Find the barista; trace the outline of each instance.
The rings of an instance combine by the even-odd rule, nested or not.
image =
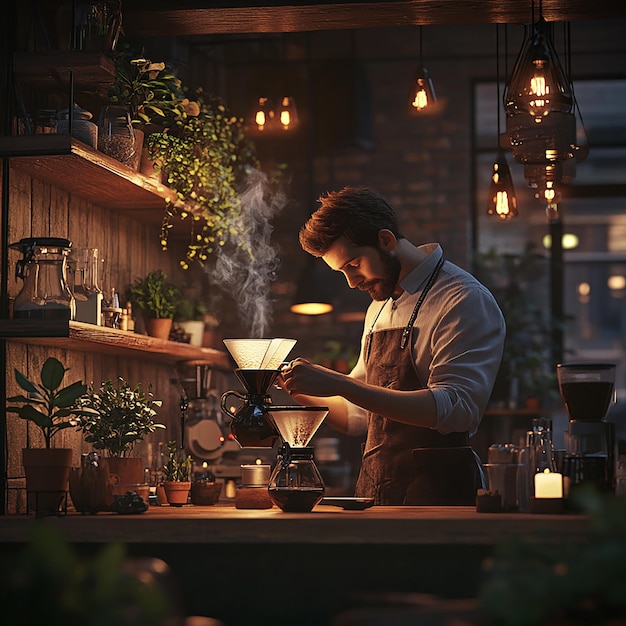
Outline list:
[[[373,301],[367,310],[358,363],[348,376],[298,358],[283,370],[279,381],[296,402],[307,405],[328,405],[330,410],[325,422],[342,432],[357,435],[367,433],[355,496],[372,497],[377,505],[472,505],[482,481],[479,459],[470,446],[468,438],[476,432],[490,396],[502,354],[505,331],[504,317],[491,293],[470,274],[445,259],[439,244],[413,245],[400,233],[395,213],[382,196],[367,188],[348,187],[320,198],[320,205],[300,231],[300,244],[307,253],[322,258],[332,269],[343,273],[350,287],[368,292]]]

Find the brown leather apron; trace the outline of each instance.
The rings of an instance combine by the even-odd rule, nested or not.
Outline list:
[[[356,497],[373,497],[376,505],[475,505],[476,489],[481,486],[481,475],[476,455],[470,446],[468,432],[443,435],[432,429],[403,424],[368,412],[368,432],[355,493]],[[417,390],[425,387],[419,376],[410,349],[401,348],[403,334],[407,338],[407,328],[371,331],[366,340],[366,383],[398,390]],[[416,315],[412,315],[409,328],[411,332]]]

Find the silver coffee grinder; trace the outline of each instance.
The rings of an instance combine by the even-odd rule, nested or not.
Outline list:
[[[615,378],[616,364],[583,362],[557,364],[557,375],[560,394],[568,413],[569,419],[568,429],[565,433],[564,485],[566,497],[571,496],[578,486],[584,484],[593,484],[602,492],[614,491],[616,450],[614,424],[606,421],[608,410],[615,401]]]

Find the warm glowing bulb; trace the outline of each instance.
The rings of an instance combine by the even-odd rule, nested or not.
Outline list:
[[[504,154],[500,153],[494,163],[493,168],[489,198],[489,203],[487,213],[490,215],[494,215],[503,220],[511,219],[517,215],[517,203],[509,168]]]
[[[584,296],[588,296],[590,293],[591,289],[589,283],[583,282],[578,285],[578,291],[579,295]]]
[[[333,310],[333,305],[326,303],[311,302],[309,303],[303,303],[295,304],[291,306],[291,312],[298,314],[307,315],[319,315],[328,313]]]
[[[412,106],[418,110],[421,110],[427,107],[428,103],[428,97],[426,92],[424,88],[420,87],[416,93],[413,101]],[[419,85],[420,80],[417,84]]]
[[[623,290],[626,286],[626,278],[621,275],[611,275],[607,281],[607,285],[610,290]]]
[[[259,110],[258,112],[257,110],[255,117],[255,121],[259,130],[263,130],[266,123],[266,116],[264,111]]]
[[[414,76],[409,99],[410,103],[410,110],[416,112],[420,112],[426,109],[430,111],[433,110],[437,99],[432,81],[426,68],[421,68]]]
[[[291,122],[291,116],[289,111],[285,110],[283,110],[280,114],[280,122],[284,129],[288,129]]]

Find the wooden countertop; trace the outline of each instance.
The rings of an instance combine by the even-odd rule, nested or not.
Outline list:
[[[493,545],[507,538],[539,534],[545,542],[583,542],[590,534],[588,519],[584,515],[568,513],[559,514],[477,513],[474,507],[375,507],[362,511],[348,511],[332,506],[317,505],[310,514],[285,513],[275,507],[268,510],[239,510],[229,503],[212,506],[186,506],[181,508],[152,506],[144,514],[122,515],[111,513],[84,515],[68,512],[66,516],[39,518],[33,516],[0,516],[0,542],[21,542],[27,540],[31,525],[40,521],[58,527],[73,542],[96,543],[115,541],[131,544],[267,544],[305,544],[435,545],[440,544]]]

